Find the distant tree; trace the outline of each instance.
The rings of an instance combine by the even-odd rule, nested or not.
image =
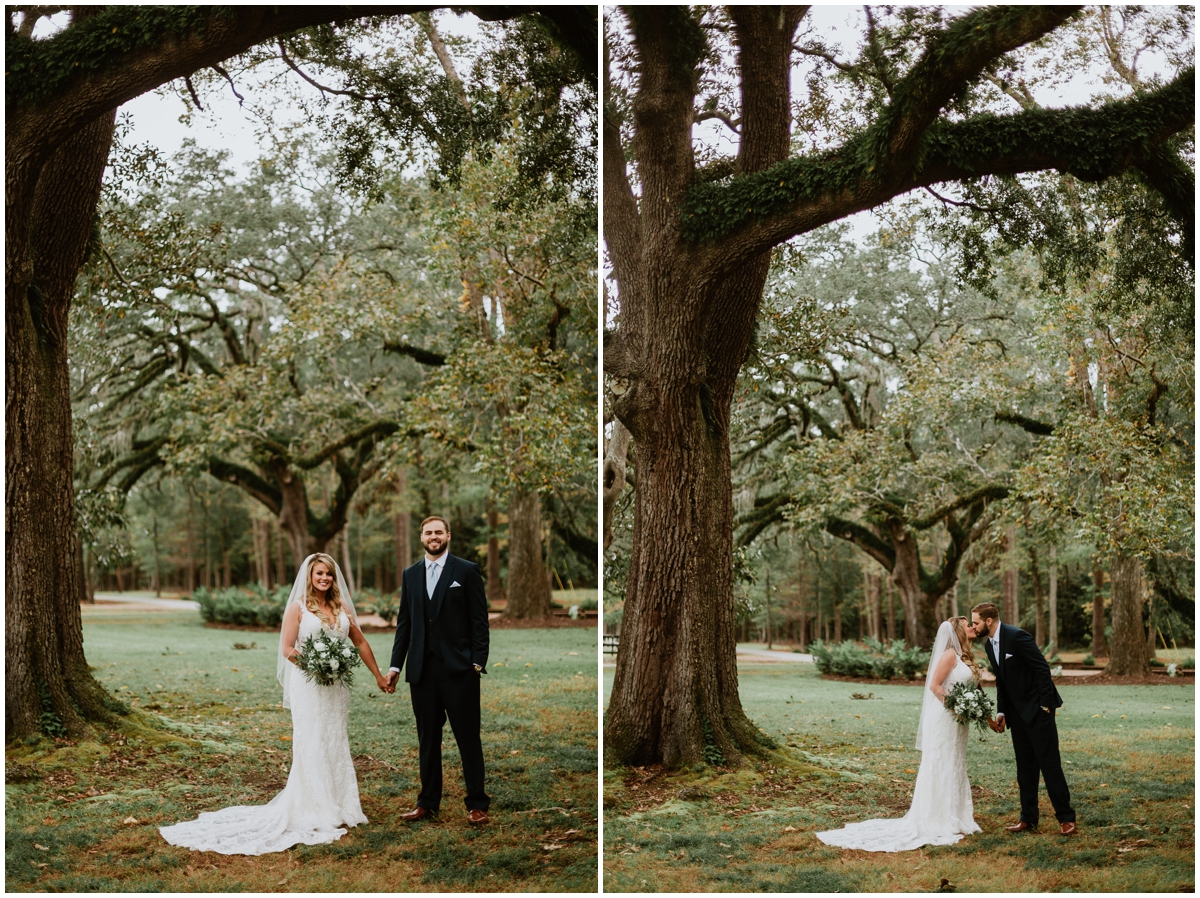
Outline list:
[[[735,484],[745,509],[735,519],[737,545],[747,545],[767,529],[788,521],[806,531],[817,528],[851,543],[882,567],[898,590],[909,643],[929,647],[935,634],[940,600],[954,588],[964,556],[988,531],[1010,489],[1013,468],[1030,440],[996,419],[998,413],[1021,406],[1021,384],[1031,364],[1021,349],[1030,336],[1029,304],[1010,291],[994,299],[956,283],[954,257],[944,245],[886,232],[864,250],[831,234],[802,243],[805,264],[795,272],[783,265],[770,280],[755,349],[745,367],[733,414]]]

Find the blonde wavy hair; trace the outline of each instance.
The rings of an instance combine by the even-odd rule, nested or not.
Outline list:
[[[976,682],[981,678],[981,672],[972,650],[971,645],[967,638],[966,627],[971,624],[967,617],[957,616],[949,619],[961,648],[960,656],[963,661],[971,670]]]
[[[306,585],[306,608],[325,622],[326,618],[321,613],[322,607],[328,607],[332,613],[335,624],[342,609],[341,597],[337,579],[337,568],[333,558],[329,555],[324,553],[316,553],[310,561],[308,569],[308,581]],[[333,579],[327,594],[323,596],[313,587],[312,576],[313,566],[319,562],[323,563],[328,567]]]

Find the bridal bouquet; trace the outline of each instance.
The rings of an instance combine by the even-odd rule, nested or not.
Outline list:
[[[308,681],[327,686],[340,683],[350,687],[353,682],[354,668],[362,665],[359,650],[348,640],[323,629],[320,634],[310,634],[300,645],[299,669]]]
[[[981,687],[971,680],[957,682],[945,695],[943,704],[960,725],[974,724],[982,732],[987,726],[987,721],[994,716],[994,703],[984,692]]]

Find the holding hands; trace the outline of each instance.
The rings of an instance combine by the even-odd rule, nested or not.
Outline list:
[[[392,670],[385,676],[381,676],[377,677],[378,685],[382,692],[389,694],[395,693],[395,686],[399,676],[399,672]]]

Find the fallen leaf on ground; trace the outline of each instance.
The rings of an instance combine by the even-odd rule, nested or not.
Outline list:
[[[555,851],[563,848],[566,846],[562,843],[547,843],[542,845],[543,850],[549,852]]]
[[[789,826],[783,827],[783,832],[788,833],[797,831],[796,827]]]
[[[34,842],[34,848],[43,851],[48,851],[49,849],[48,847]]]

